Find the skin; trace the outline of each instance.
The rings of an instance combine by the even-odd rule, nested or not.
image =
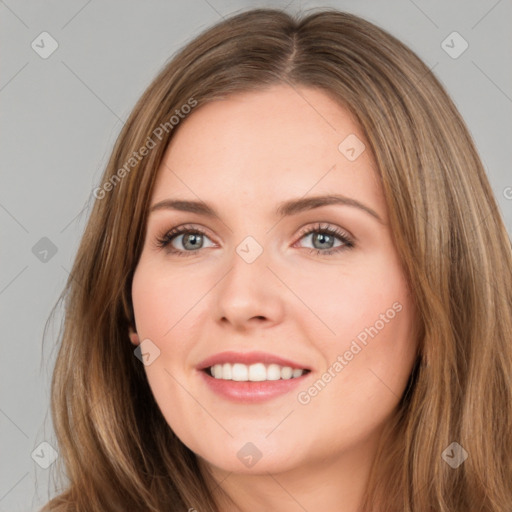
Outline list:
[[[388,214],[372,154],[353,115],[319,89],[280,85],[257,92],[239,93],[197,108],[180,126],[166,151],[153,192],[151,205],[170,198],[205,201],[216,209],[218,218],[168,209],[156,210],[149,217],[144,247],[133,280],[132,295],[138,336],[132,335],[132,344],[149,338],[161,352],[145,369],[153,394],[166,420],[184,444],[197,454],[202,468],[209,471],[234,503],[228,503],[217,490],[215,494],[223,511],[278,510],[288,512],[314,510],[356,512],[382,430],[404,391],[416,357],[417,343],[412,334],[415,311],[388,224]],[[206,386],[195,368],[204,358],[225,350],[261,350],[307,364],[312,370],[303,385],[291,392],[259,404],[238,404],[217,395]],[[381,222],[363,210],[347,205],[327,205],[280,219],[275,210],[283,200],[337,193],[359,201],[379,214]],[[181,257],[157,246],[156,240],[171,229],[185,223],[206,230],[202,248],[186,245],[185,235],[174,238],[173,247],[188,254]],[[395,302],[402,308],[364,346],[337,372],[332,366],[364,329],[374,325]],[[302,237],[303,228],[315,227],[328,224],[349,234],[355,246],[330,255],[318,254],[314,248],[325,252],[332,244],[318,239],[318,231]],[[250,265],[236,253],[236,247],[250,235],[264,250]],[[352,162],[337,147],[349,134],[355,134],[367,148]],[[307,390],[331,367],[331,379],[306,405],[298,401],[298,392]],[[256,464],[247,468],[236,454],[249,441],[263,454]],[[335,237],[334,248],[344,244]]]

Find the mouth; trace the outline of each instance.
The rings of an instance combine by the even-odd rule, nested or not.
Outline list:
[[[222,398],[236,404],[258,404],[271,400],[280,396],[284,397],[300,385],[305,385],[311,371],[309,368],[295,368],[291,366],[285,366],[275,363],[260,363],[251,364],[237,363],[218,363],[202,368],[198,368],[198,372],[207,389]]]
[[[237,352],[229,351],[217,354],[206,359],[196,367],[207,389],[222,398],[240,404],[249,404],[260,403],[281,396],[285,396],[302,383],[304,385],[312,370],[304,365],[286,358],[263,352]]]

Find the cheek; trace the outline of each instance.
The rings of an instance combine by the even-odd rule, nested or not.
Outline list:
[[[192,286],[188,277],[182,275],[170,276],[158,268],[141,261],[135,272],[132,287],[132,299],[137,328],[140,337],[154,339],[157,343],[164,338],[168,337],[195,302],[200,295],[200,291],[196,285]]]
[[[302,272],[295,268],[291,274],[289,270],[288,282],[293,283],[293,291],[300,300],[290,301],[290,305],[295,302],[294,321],[302,322],[302,326],[309,333],[316,331],[316,336],[310,335],[313,340],[324,340],[326,348],[336,346],[337,350],[343,349],[343,342],[355,337],[364,330],[378,322],[381,328],[380,315],[388,312],[387,317],[393,319],[397,314],[393,304],[397,302],[401,304],[408,300],[407,287],[399,268],[394,260],[385,253],[377,253],[368,257],[363,258],[356,255],[344,264],[319,266]]]
[[[403,393],[416,356],[417,342],[413,337],[413,324],[415,312],[407,286],[400,269],[389,261],[373,266],[368,266],[360,272],[337,276],[335,280],[323,279],[324,286],[311,287],[314,292],[305,300],[316,315],[299,316],[302,329],[307,332],[322,355],[324,367],[319,369],[319,377],[311,388],[300,390],[304,393],[297,397],[300,404],[307,405],[309,419],[317,417],[334,404],[361,419],[365,418],[368,426],[373,422],[378,423],[392,410]]]

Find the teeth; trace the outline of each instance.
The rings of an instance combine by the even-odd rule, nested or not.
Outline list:
[[[219,372],[220,376],[218,377],[221,378],[223,377],[228,380],[232,379],[232,368],[230,364],[228,363],[227,363],[222,366],[222,372],[223,373]]]
[[[232,367],[232,380],[237,381],[247,381],[248,379],[248,368],[246,365],[240,364],[234,364]],[[223,369],[222,372],[219,376],[219,372],[217,372],[216,378],[222,378],[223,376]]]
[[[257,363],[250,366],[248,372],[250,381],[262,381],[266,380],[267,374],[265,366],[261,363]]]
[[[281,378],[284,379],[288,379],[292,378],[293,370],[291,367],[283,367],[281,370]]]
[[[267,380],[279,380],[281,377],[281,368],[279,365],[275,364],[270,364],[267,368]]]
[[[297,378],[304,374],[307,370],[299,369],[294,369],[288,366],[282,366],[275,364],[265,365],[262,363],[247,365],[239,363],[232,364],[228,363],[217,364],[209,368],[208,372],[212,376],[217,379],[240,381],[252,381],[281,380],[288,380],[292,378]]]

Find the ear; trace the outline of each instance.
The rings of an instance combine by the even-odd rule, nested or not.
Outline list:
[[[129,336],[130,340],[133,345],[138,345],[140,344],[140,340],[138,335],[135,331],[131,325],[129,328]]]

